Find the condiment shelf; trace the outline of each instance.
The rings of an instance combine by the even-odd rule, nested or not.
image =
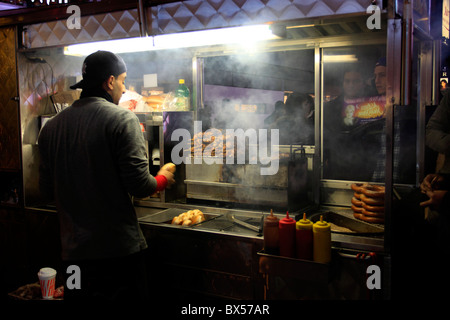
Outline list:
[[[289,277],[319,284],[327,284],[331,279],[331,270],[330,265],[332,262],[326,264],[313,261],[299,259],[269,254],[262,250],[257,253],[259,260],[259,272],[265,274],[277,276]]]

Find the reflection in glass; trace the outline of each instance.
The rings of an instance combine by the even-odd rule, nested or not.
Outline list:
[[[382,157],[381,150],[381,135],[384,127],[386,75],[385,71],[386,65],[384,56],[385,52],[384,46],[367,46],[363,48],[358,47],[331,49],[324,49],[324,92],[323,119],[323,157],[324,165],[323,178],[330,179],[360,181],[373,181],[377,165],[378,157]],[[352,59],[339,60],[338,57],[352,57]]]
[[[280,145],[297,144],[314,145],[314,50],[300,50],[293,51],[267,52],[205,58],[204,67],[204,110],[200,110],[200,117],[206,114],[202,121],[215,128],[244,129],[278,129],[280,133]]]
[[[367,46],[363,48],[357,47],[324,49],[324,93],[325,101],[323,107],[323,178],[328,179],[358,181],[385,182],[386,158],[386,88],[387,82],[386,69],[385,46]],[[415,155],[414,140],[416,136],[414,108],[395,106],[394,111],[393,154],[393,183],[410,183],[414,181],[415,167]],[[325,59],[330,56],[341,57],[345,56],[357,58],[339,63],[334,63],[336,59]]]

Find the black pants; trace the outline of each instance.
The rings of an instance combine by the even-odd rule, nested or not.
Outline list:
[[[110,301],[144,301],[149,299],[148,282],[145,250],[125,257],[95,260],[65,261],[64,271],[65,275],[64,298],[65,301],[78,301],[82,300],[87,301],[97,300]],[[75,265],[80,268],[81,280],[81,288],[68,288],[67,284],[73,284],[73,279],[66,280],[73,275],[65,272],[70,265]]]

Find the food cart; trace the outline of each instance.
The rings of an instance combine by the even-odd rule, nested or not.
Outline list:
[[[254,1],[222,1],[220,6],[213,1],[191,1],[148,4],[140,0],[136,9],[125,1],[122,7],[117,3],[112,12],[96,12],[89,6],[88,14],[80,16],[81,29],[68,28],[64,6],[57,9],[54,19],[19,25],[10,33],[18,38],[17,64],[21,130],[21,145],[24,207],[36,213],[55,211],[53,206],[40,202],[37,175],[39,163],[37,136],[46,119],[69,105],[77,96],[67,88],[80,78],[82,60],[86,55],[100,48],[118,49],[128,66],[127,91],[121,102],[122,107],[131,109],[139,117],[148,145],[150,170],[154,175],[160,166],[168,162],[177,163],[176,186],[144,199],[134,199],[140,223],[149,243],[153,274],[162,275],[151,280],[162,290],[157,294],[246,299],[338,298],[345,299],[391,298],[391,257],[393,241],[393,201],[418,184],[424,173],[424,135],[426,106],[437,104],[437,86],[433,74],[439,58],[440,41],[436,41],[430,31],[431,9],[428,2],[385,1],[381,3],[346,1],[341,4],[325,0],[303,3],[276,1],[265,3]],[[364,75],[364,85],[369,97],[376,96],[372,75],[377,61],[385,57],[387,86],[382,106],[382,128],[374,126],[369,131],[348,130],[347,137],[369,136],[373,131],[385,132],[384,174],[381,180],[355,179],[349,170],[337,178],[326,169],[333,159],[329,157],[323,118],[329,116],[327,105],[341,94],[342,76],[346,69],[358,65]],[[270,255],[263,251],[262,222],[272,208],[281,219],[288,212],[298,220],[303,213],[316,222],[320,215],[333,224],[332,235],[333,260],[327,265]],[[291,141],[285,144],[277,141],[264,121],[274,110],[276,101],[285,102],[291,93],[308,94],[313,100],[313,142]],[[363,182],[385,186],[383,222],[375,223],[356,218],[352,209],[353,184]],[[232,161],[207,150],[211,140],[200,141],[200,154],[195,153],[195,137],[215,128],[226,141],[226,132],[244,133],[244,139],[228,150],[222,143],[224,154],[233,149]],[[413,138],[400,141],[408,154],[407,170],[394,182],[394,149],[399,146],[394,138],[395,124],[408,118]],[[186,227],[171,224],[172,219],[184,211],[201,209],[208,217],[201,223]],[[179,79],[184,79],[190,90],[190,107],[183,110],[176,109],[172,103]],[[370,264],[381,268],[381,289],[368,289],[366,281]],[[183,130],[190,138],[183,147],[174,137],[175,130]],[[275,173],[263,175],[261,171],[277,163]],[[263,142],[270,145],[271,155],[260,153]],[[259,39],[253,27],[260,28],[267,33]],[[228,38],[223,32],[241,27]],[[162,98],[159,103],[149,102],[155,96]],[[340,145],[332,146],[339,152],[346,152]],[[245,37],[245,29],[250,27],[251,37]],[[240,159],[236,152],[244,152]],[[131,49],[132,41],[138,45]]]

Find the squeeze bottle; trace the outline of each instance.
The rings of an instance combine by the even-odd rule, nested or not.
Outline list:
[[[264,221],[263,231],[264,245],[264,251],[269,254],[278,255],[279,253],[279,219],[273,215],[273,210],[271,210],[270,215],[267,216]]]
[[[296,257],[299,259],[309,260],[313,260],[313,224],[310,220],[306,219],[306,213],[303,214],[303,219],[298,220],[296,224]]]
[[[279,236],[280,256],[295,258],[295,224],[296,224],[295,220],[289,217],[289,212],[287,212],[285,217],[279,221]]]
[[[313,261],[321,263],[327,263],[331,261],[331,228],[330,224],[323,220],[323,215],[320,216],[320,220],[313,224]]]

